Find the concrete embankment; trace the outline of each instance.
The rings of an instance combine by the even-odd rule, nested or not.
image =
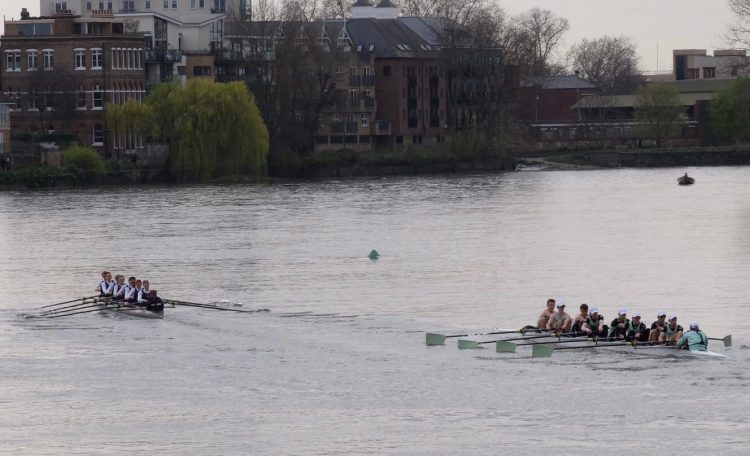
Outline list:
[[[542,157],[527,157],[521,160],[521,164],[527,167],[553,168],[564,169],[570,167],[659,167],[686,166],[723,166],[750,165],[750,148],[691,148],[689,149],[654,149],[593,151],[549,153]]]

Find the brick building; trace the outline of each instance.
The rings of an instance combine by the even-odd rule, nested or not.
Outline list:
[[[84,18],[63,11],[53,16],[32,18],[24,10],[19,21],[5,21],[5,33],[0,44],[0,53],[3,59],[0,89],[14,103],[10,113],[10,119],[15,135],[25,136],[35,141],[51,135],[72,135],[81,144],[93,147],[108,155],[141,146],[123,138],[107,138],[106,131],[105,106],[109,103],[119,104],[131,99],[142,100],[145,94],[143,35],[138,33],[124,34],[123,23],[107,13]]]
[[[4,170],[9,168],[11,163],[10,159],[11,143],[11,133],[10,110],[14,103],[4,95],[0,94],[0,170]]]

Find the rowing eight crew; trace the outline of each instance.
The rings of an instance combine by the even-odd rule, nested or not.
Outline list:
[[[657,318],[649,328],[641,320],[641,314],[637,312],[632,314],[632,320],[627,318],[628,309],[622,308],[618,311],[618,315],[609,326],[605,324],[605,320],[596,307],[591,308],[586,304],[580,305],[580,313],[573,318],[565,311],[565,302],[557,302],[551,297],[538,319],[536,328],[563,333],[570,333],[597,338],[607,338],[611,340],[622,340],[630,342],[642,342],[654,344],[662,344],[702,351],[707,350],[708,338],[701,330],[698,322],[691,323],[689,331],[685,332],[682,326],[677,323],[677,315],[673,314],[667,319],[667,313],[662,311],[657,312]]]
[[[103,271],[101,275],[102,279],[99,283],[96,289],[100,294],[100,296],[110,298],[114,301],[124,301],[125,303],[134,304],[145,307],[149,310],[163,310],[163,304],[161,299],[157,295],[157,290],[150,290],[150,285],[148,280],[141,280],[131,276],[126,284],[124,275],[116,275],[113,281],[111,272],[107,271]]]

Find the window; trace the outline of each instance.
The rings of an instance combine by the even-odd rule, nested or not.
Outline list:
[[[79,86],[78,90],[76,94],[76,109],[81,110],[85,110],[87,107],[86,93],[83,86]]]
[[[352,104],[356,104],[358,101],[358,91],[355,89],[350,89],[350,99]]]
[[[43,54],[43,67],[45,70],[49,70],[53,69],[54,65],[54,50],[48,49],[42,50]]]
[[[68,10],[66,2],[56,2],[55,5],[55,12],[58,13]]]
[[[135,4],[134,0],[123,0],[123,10],[127,11],[128,12],[133,12],[135,9]]]
[[[193,75],[196,76],[211,76],[211,67],[209,66],[196,66],[194,67],[193,68]]]
[[[350,70],[350,76],[357,76],[357,68],[355,67],[351,67]]]
[[[686,75],[686,79],[699,79],[699,74],[700,76],[699,69],[697,68],[688,68],[687,71]]]
[[[163,0],[163,7],[164,9],[168,9],[169,7],[169,0]]]
[[[92,4],[91,2],[87,2],[86,5],[86,9],[87,11],[91,11],[92,9]]]
[[[103,2],[99,2],[98,5],[98,9],[101,10],[99,11],[104,10],[104,4]]]
[[[96,69],[98,70],[102,69],[103,62],[103,58],[102,49],[96,48],[95,48],[91,50],[92,69]]]
[[[29,94],[28,103],[28,109],[31,111],[38,111],[38,96],[35,89],[32,88]]]
[[[99,85],[95,85],[93,89],[92,98],[93,102],[92,103],[92,110],[99,110],[103,109],[103,91]]]
[[[171,3],[172,3],[172,7],[173,9],[177,9],[178,7],[178,0],[172,0]]]
[[[111,2],[107,2],[107,10],[112,11],[113,7],[113,3]]]
[[[197,8],[196,7],[196,0],[191,0],[191,6],[189,6],[193,9]]]
[[[205,8],[205,0],[199,0],[199,8]]]
[[[93,132],[92,145],[101,146],[104,144],[104,131],[103,127],[99,124],[96,124],[93,130]]]
[[[37,65],[37,61],[38,51],[34,49],[31,49],[27,50],[27,65],[28,71],[33,71],[38,69]]]
[[[336,79],[338,80],[342,80],[343,78],[343,74],[342,69],[341,67],[337,67],[336,70],[335,75],[336,73]]]
[[[151,2],[150,0],[146,0],[145,3],[145,9],[151,9]]]
[[[704,67],[703,70],[703,78],[710,79],[716,78],[716,68],[714,67]]]
[[[364,67],[363,68],[363,76],[368,77],[368,76],[372,76],[372,71],[371,67],[367,66],[366,66]]]
[[[45,110],[48,111],[53,111],[54,107],[53,100],[53,92],[49,88],[44,92],[43,97],[43,105]]]
[[[362,113],[361,116],[361,126],[364,127],[368,127],[369,123],[369,114],[367,113]]]
[[[86,54],[85,49],[79,49],[74,49],[75,65],[75,70],[86,70]]]
[[[5,50],[6,58],[6,71],[21,71],[21,50]]]

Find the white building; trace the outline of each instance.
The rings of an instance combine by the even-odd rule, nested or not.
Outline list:
[[[681,49],[673,51],[673,74],[675,80],[698,79],[730,79],[735,78],[746,73],[749,62],[746,49],[717,50],[710,56],[705,49]]]
[[[221,49],[224,31],[224,23],[230,13],[244,19],[251,16],[250,0],[64,0],[40,0],[40,16],[51,16],[63,11],[87,17],[113,13],[116,18],[124,19],[126,31],[133,31],[143,32],[146,36],[146,66],[147,82],[152,83],[177,77],[181,80],[192,77],[215,77],[214,54]]]

